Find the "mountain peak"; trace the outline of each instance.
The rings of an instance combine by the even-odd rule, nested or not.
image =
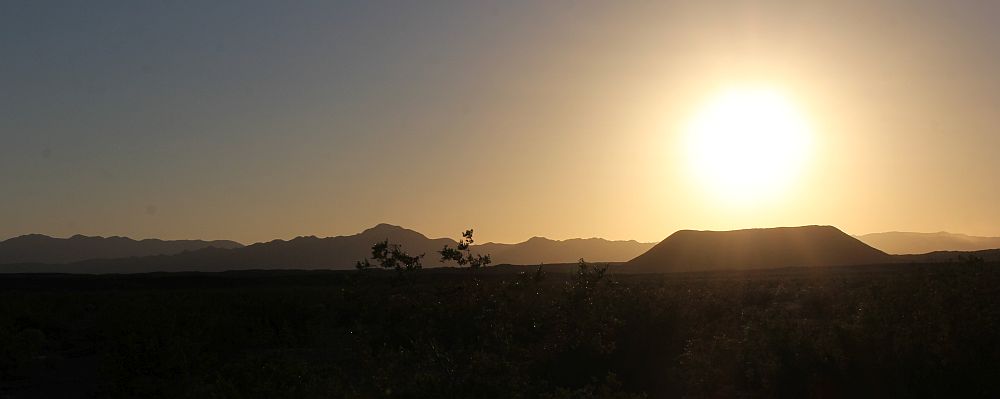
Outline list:
[[[9,239],[8,241],[25,240],[51,239],[52,237],[43,234],[33,233],[29,233],[31,234],[26,234],[14,237]]]
[[[123,237],[113,236],[109,237],[97,236],[89,236],[81,234],[75,234],[68,238],[70,240],[74,240],[103,239],[119,239]]]
[[[359,233],[358,236],[367,236],[382,239],[389,238],[393,240],[424,239],[429,238],[419,232],[396,225],[385,223],[380,223]]]
[[[387,232],[394,231],[399,231],[408,230],[400,226],[384,223],[380,223],[376,225],[363,231],[362,234],[367,233]]]

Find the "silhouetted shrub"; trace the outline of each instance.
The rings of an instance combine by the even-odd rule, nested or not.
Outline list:
[[[379,263],[377,264],[384,269],[390,269],[395,270],[399,273],[407,272],[422,269],[421,261],[424,254],[412,256],[403,251],[399,244],[391,244],[387,239],[374,244],[371,249],[372,253],[372,259]],[[373,265],[366,258],[356,262],[355,268],[362,271],[370,269]]]
[[[474,243],[473,236],[473,230],[469,229],[462,233],[462,238],[458,243],[456,248],[445,245],[442,250],[437,252],[441,255],[441,262],[455,261],[459,266],[464,266],[468,265],[471,269],[477,269],[489,265],[491,261],[490,255],[472,254],[470,247]]]

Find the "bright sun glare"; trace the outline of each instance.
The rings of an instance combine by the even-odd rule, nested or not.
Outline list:
[[[693,177],[716,195],[727,201],[746,203],[782,194],[787,185],[795,178],[807,159],[810,145],[810,132],[801,113],[787,97],[773,89],[731,89],[714,98],[697,113],[686,130],[686,153]]]

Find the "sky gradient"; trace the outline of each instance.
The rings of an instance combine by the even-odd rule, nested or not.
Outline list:
[[[1000,3],[987,1],[727,2],[291,2],[57,2],[11,1],[0,6],[0,239],[27,233],[109,235],[168,238],[232,239],[246,243],[301,235],[348,235],[381,222],[403,225],[433,237],[452,236],[471,226],[480,241],[516,242],[538,235],[552,238],[593,237],[657,241],[678,229],[716,229],[831,224],[853,234],[883,231],[948,231],[1000,237],[1000,44]],[[700,189],[683,163],[679,130],[715,92],[746,84],[773,86],[792,98],[812,127],[814,147],[798,178],[777,198],[746,205],[713,197]]]

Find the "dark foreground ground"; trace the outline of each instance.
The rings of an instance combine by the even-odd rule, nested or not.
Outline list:
[[[741,397],[827,397],[866,396],[996,397],[1000,392],[1000,265],[979,264],[905,265],[727,273],[652,275],[602,275],[592,270],[585,273],[535,273],[535,268],[507,268],[492,272],[428,271],[401,278],[392,273],[319,272],[294,271],[86,276],[56,275],[0,275],[0,397],[178,397],[517,398]]]

